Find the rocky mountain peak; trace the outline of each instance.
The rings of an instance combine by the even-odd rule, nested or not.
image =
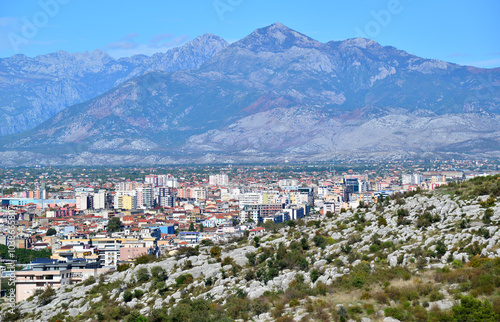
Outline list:
[[[248,49],[254,51],[261,51],[284,50],[295,46],[304,48],[317,47],[321,46],[321,43],[307,36],[287,27],[280,23],[276,23],[266,27],[258,29],[243,39],[235,43],[236,46]]]
[[[200,36],[191,41],[182,47],[193,49],[191,48],[196,48],[205,52],[211,52],[214,54],[220,51],[225,48],[229,45],[227,41],[220,37],[209,33]]]
[[[378,43],[370,39],[364,38],[352,38],[346,40],[342,42],[342,46],[345,47],[352,47],[367,48],[371,47],[376,48],[382,48],[382,46]]]

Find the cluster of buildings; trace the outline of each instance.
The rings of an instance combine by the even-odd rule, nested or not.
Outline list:
[[[358,207],[361,203],[370,204],[394,193],[424,189],[431,190],[452,180],[462,180],[468,175],[464,172],[451,170],[417,171],[413,173],[403,173],[394,168],[392,175],[381,176],[370,170],[358,175],[352,170],[339,174],[334,171],[312,172],[275,173],[259,168],[231,171],[231,177],[226,173],[208,174],[202,178],[197,173],[176,178],[169,174],[144,174],[143,178],[138,180],[111,178],[107,180],[98,179],[91,181],[82,175],[81,180],[75,180],[68,175],[64,184],[52,185],[47,191],[44,184],[35,190],[26,190],[1,197],[0,218],[0,244],[7,244],[9,218],[15,218],[15,244],[17,248],[26,248],[35,250],[50,249],[52,254],[50,259],[34,261],[15,274],[19,282],[18,301],[31,296],[35,290],[50,286],[57,287],[116,269],[117,265],[134,262],[139,256],[147,255],[158,256],[184,247],[195,246],[205,240],[217,243],[260,234],[264,231],[262,223],[271,222],[277,224],[310,216],[320,216]],[[119,218],[122,227],[112,227],[113,218]]]

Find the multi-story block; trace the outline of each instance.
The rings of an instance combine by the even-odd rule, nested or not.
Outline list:
[[[60,261],[48,259],[38,259],[29,264],[22,270],[15,272],[16,278],[16,301],[19,302],[28,298],[34,294],[36,290],[43,290],[48,287],[57,288],[66,285],[80,282],[91,276],[95,277],[109,271],[109,268],[104,268],[97,262],[92,262],[82,259],[69,259],[66,261]]]

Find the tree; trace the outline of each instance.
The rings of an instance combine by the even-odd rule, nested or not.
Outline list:
[[[196,231],[195,230],[193,222],[191,222],[189,227],[188,231],[192,232]]]
[[[110,232],[114,232],[121,231],[121,221],[119,217],[112,217],[108,222],[107,230]]]
[[[202,246],[213,246],[214,244],[211,240],[207,239],[203,239],[200,244]]]
[[[200,222],[199,227],[199,231],[201,232],[205,231],[203,230],[204,228],[203,223],[202,225]]]
[[[460,305],[456,305],[452,307],[454,315],[454,321],[498,321],[499,316],[494,312],[492,308],[492,304],[487,300],[482,301],[475,299],[473,296],[470,295],[461,297],[461,301]]]
[[[52,236],[57,234],[57,231],[53,228],[52,227],[48,229],[46,235],[47,236]]]
[[[19,248],[15,248],[14,253],[14,258],[19,262],[17,263],[23,264],[30,263],[32,259],[39,258],[50,258],[52,253],[50,249],[45,249],[38,251],[29,249]],[[11,257],[8,247],[0,244],[0,258],[6,259],[10,259]]]
[[[195,248],[191,247],[183,247],[178,250],[175,256],[176,256],[177,259],[180,259],[182,257],[188,257],[195,256],[199,255],[199,248],[197,245]]]
[[[210,251],[210,253],[212,257],[217,257],[215,258],[219,257],[222,251],[222,249],[218,246],[213,246]]]
[[[133,294],[128,290],[126,290],[123,295],[123,298],[125,302],[130,302],[133,298]]]
[[[315,235],[313,239],[313,241],[317,247],[324,249],[325,248],[327,243],[326,242],[326,238],[324,236],[320,235]]]
[[[143,267],[142,267],[137,270],[136,277],[138,282],[144,282],[148,281],[150,277],[149,273],[147,269]]]
[[[260,238],[256,236],[254,238],[254,243],[256,248],[258,248],[260,246],[259,241],[260,243]]]
[[[56,294],[56,291],[50,286],[49,286],[39,295],[38,302],[39,305],[42,306],[49,304],[54,298]]]

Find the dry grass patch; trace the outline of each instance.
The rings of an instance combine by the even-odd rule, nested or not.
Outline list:
[[[328,295],[318,297],[318,299],[321,299],[329,303],[330,305],[335,306],[338,304],[341,304],[346,307],[350,305],[358,305],[363,303],[367,301],[361,301],[360,299],[363,292],[362,290],[354,290],[350,292],[334,293],[330,294],[326,294]]]

